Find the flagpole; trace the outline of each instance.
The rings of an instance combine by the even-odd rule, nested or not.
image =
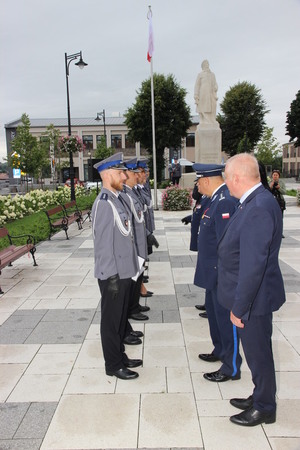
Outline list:
[[[154,187],[154,209],[158,211],[157,196],[157,177],[156,156],[156,150],[155,129],[155,116],[154,97],[154,93],[153,72],[153,56],[151,55],[151,100],[152,122],[152,143],[153,161],[153,165]],[[152,15],[151,6],[149,5],[148,17],[148,21],[152,19]]]
[[[154,185],[154,209],[156,210],[158,209],[157,200],[157,177],[156,156],[156,150],[155,129],[155,116],[154,99],[154,95],[153,74],[153,58],[151,58],[151,98],[152,120],[152,131],[153,159],[153,163]]]

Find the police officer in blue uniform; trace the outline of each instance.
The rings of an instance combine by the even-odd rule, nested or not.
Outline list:
[[[225,227],[236,209],[237,200],[231,196],[222,178],[222,170],[225,166],[213,164],[199,164],[197,163],[192,166],[197,175],[199,192],[210,198],[202,214],[198,239],[198,256],[194,280],[194,284],[198,286],[206,289],[206,309],[208,317],[211,337],[214,347],[213,351],[209,354],[199,354],[199,358],[207,362],[222,361],[222,367],[217,371],[204,374],[204,378],[210,381],[217,382],[223,382],[231,379],[235,380],[240,378],[240,371],[241,359],[237,347],[237,342],[234,341],[233,334],[233,328],[228,310],[219,304],[217,296],[218,273],[217,272],[217,245]]]
[[[218,270],[219,277],[218,294],[219,302],[229,311],[232,323],[236,327],[243,346],[245,357],[251,372],[254,389],[252,395],[245,399],[235,398],[230,401],[233,406],[244,411],[229,418],[234,424],[245,426],[254,426],[263,423],[273,423],[276,419],[276,384],[274,363],[272,349],[272,313],[280,308],[285,301],[284,285],[278,259],[282,235],[282,215],[277,203],[270,192],[261,184],[257,160],[251,155],[246,153],[236,155],[228,160],[225,171],[226,182],[231,194],[240,199],[240,205],[221,236],[218,248],[219,263]]]
[[[198,237],[201,218],[202,214],[205,209],[206,203],[210,201],[210,198],[203,195],[198,191],[197,179],[192,193],[192,196],[195,201],[195,205],[193,209],[193,214],[185,217],[180,221],[186,225],[191,222],[191,233],[190,246],[190,250],[197,252],[198,250]],[[202,305],[196,304],[195,307],[198,310],[203,311],[199,315],[200,317],[207,318],[205,303]]]
[[[119,198],[119,194],[122,190],[126,177],[125,172],[126,168],[123,164],[123,153],[118,153],[94,165],[102,179],[102,188],[93,205],[92,212],[92,220],[94,247],[94,255],[95,263],[94,274],[98,281],[101,294],[101,315],[100,330],[106,374],[112,376],[126,380],[138,378],[138,373],[129,369],[142,365],[142,359],[128,359],[123,342],[125,335],[129,298],[132,279],[138,273],[138,260],[135,246],[133,242],[133,236],[131,218],[126,208]]]

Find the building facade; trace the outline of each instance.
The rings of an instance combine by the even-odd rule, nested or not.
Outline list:
[[[94,155],[97,144],[104,135],[107,147],[112,147],[116,152],[123,151],[125,159],[136,156],[148,156],[147,150],[140,148],[139,143],[132,142],[129,138],[127,128],[124,117],[106,117],[104,124],[103,119],[97,120],[89,118],[75,119],[71,120],[72,134],[80,137],[85,145],[85,151],[73,155],[75,176],[77,179],[84,181],[88,180],[88,162]],[[194,162],[195,154],[195,131],[200,119],[197,115],[192,118],[192,125],[188,131],[186,139],[183,139],[179,149],[166,148],[165,153],[166,159],[170,162],[174,159],[178,159],[182,157]],[[67,119],[48,118],[50,119],[31,119],[30,133],[41,140],[49,125],[52,124],[54,128],[60,130],[61,136],[68,136],[68,128]],[[5,125],[7,152],[8,155],[12,153],[11,142],[16,135],[17,126],[22,125],[20,118]],[[67,177],[68,169],[68,156],[63,157],[60,155],[54,155],[54,162],[60,166],[65,166],[65,169],[61,169],[63,172],[63,181]],[[14,184],[13,170],[9,169],[10,184]],[[166,168],[165,178],[168,178],[168,172]],[[49,162],[50,160],[50,148],[49,150]],[[48,184],[54,181],[50,179]]]
[[[294,177],[299,178],[300,176],[300,147],[295,147],[293,143],[287,143],[282,146],[283,151],[282,160],[282,175],[285,177]]]

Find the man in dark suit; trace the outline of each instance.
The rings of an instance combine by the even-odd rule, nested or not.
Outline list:
[[[276,404],[275,399],[276,387],[275,372],[271,341],[272,333],[272,312],[278,310],[285,301],[285,295],[283,281],[278,262],[278,256],[281,243],[282,231],[282,218],[280,209],[272,194],[263,187],[260,181],[259,169],[257,161],[252,155],[246,153],[233,156],[227,163],[225,171],[226,183],[231,194],[240,199],[240,206],[229,222],[219,243],[218,250],[218,298],[221,305],[230,311],[231,321],[236,327],[243,346],[246,359],[251,372],[254,385],[253,394],[246,399],[232,398],[230,403],[234,406],[245,411],[230,418],[233,423],[246,426],[253,426],[263,423],[273,423],[276,419]]]
[[[210,354],[199,353],[199,358],[207,362],[212,362],[221,360],[222,364],[219,370],[212,372],[208,372],[203,375],[206,380],[214,382],[222,382],[230,380],[236,380],[240,378],[240,372],[241,358],[238,351],[237,341],[234,341],[233,328],[230,319],[229,311],[219,304],[217,297],[217,284],[218,280],[217,267],[217,245],[225,227],[230,219],[236,208],[237,200],[231,197],[222,177],[222,170],[224,166],[213,164],[194,164],[193,167],[197,174],[199,191],[210,199],[206,203],[201,216],[200,229],[198,236],[198,255],[194,281],[195,285],[206,289],[206,298],[205,302],[212,342],[214,347]]]

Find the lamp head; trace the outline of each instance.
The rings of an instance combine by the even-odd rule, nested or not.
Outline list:
[[[81,69],[82,69],[86,66],[89,65],[83,61],[82,56],[82,52],[80,52],[80,60],[76,63],[74,64],[76,65]]]

